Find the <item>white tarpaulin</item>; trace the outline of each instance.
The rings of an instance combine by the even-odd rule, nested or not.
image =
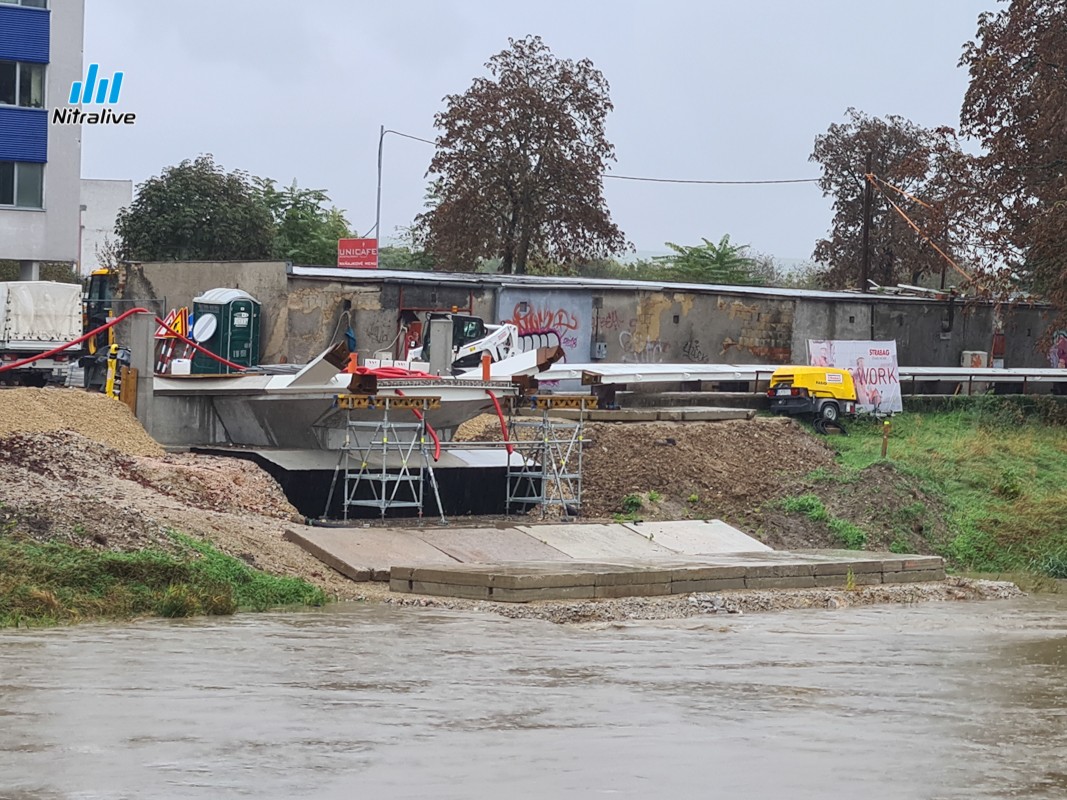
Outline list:
[[[27,348],[39,353],[43,344],[70,342],[81,334],[81,285],[41,281],[37,282],[0,282],[0,340],[8,348]]]
[[[858,410],[868,413],[884,414],[902,412],[902,404],[895,341],[813,340],[808,340],[809,364],[815,366],[829,366],[848,370],[852,376],[855,384]]]

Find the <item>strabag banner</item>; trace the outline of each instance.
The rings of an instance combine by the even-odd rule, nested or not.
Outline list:
[[[826,366],[847,369],[853,377],[857,395],[857,406],[859,411],[877,414],[901,413],[902,405],[895,341],[815,340],[808,340],[809,364],[813,366]]]

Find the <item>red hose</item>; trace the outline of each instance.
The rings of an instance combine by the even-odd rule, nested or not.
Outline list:
[[[514,447],[510,443],[507,428],[501,406],[496,396],[493,391],[487,389],[486,392],[491,399],[495,408],[498,418],[500,422],[503,439],[506,445],[506,449],[509,455],[514,452]]]
[[[427,422],[425,426],[435,445],[434,458],[434,462],[439,461],[441,453],[441,444],[438,436],[432,426]],[[424,420],[424,414],[417,409],[411,409],[420,422]],[[405,396],[401,390],[395,389],[395,393],[401,397]]]
[[[107,330],[133,314],[148,313],[154,313],[147,309],[138,307],[128,310],[111,321],[88,332],[70,342],[38,355],[0,366],[0,373],[44,359],[77,345],[103,331]],[[189,345],[195,350],[204,354],[230,368],[239,371],[246,371],[248,367],[233,363],[204,348],[185,336],[175,332],[174,336]],[[166,322],[157,316],[155,320],[158,324],[166,326]]]
[[[197,351],[232,369],[239,371],[247,371],[249,367],[237,364],[226,359],[202,347],[192,340],[168,327],[166,322],[157,316],[154,321],[171,330],[174,336]],[[117,322],[123,317],[119,317],[114,321]]]
[[[370,368],[363,366],[358,366],[353,370],[349,370],[350,374],[363,375],[373,375],[381,379],[398,379],[411,378],[441,380],[441,377],[417,370],[410,370],[393,366],[387,366],[375,368]]]
[[[129,316],[139,313],[153,313],[143,308],[135,308],[127,311],[110,322],[84,334],[70,342],[38,355],[0,366],[0,372],[7,371],[51,356],[76,345],[111,327]]]

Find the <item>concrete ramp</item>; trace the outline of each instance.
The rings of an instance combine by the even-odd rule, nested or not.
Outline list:
[[[609,561],[616,558],[652,558],[675,555],[675,552],[620,524],[546,524],[542,525],[517,526],[519,530],[574,559],[589,561]]]
[[[771,551],[770,547],[720,520],[677,521],[626,523],[625,527],[658,545],[674,553],[692,555],[731,553],[749,553]]]
[[[570,556],[519,530],[510,527],[506,528],[437,528],[412,531],[413,535],[460,562],[472,564],[490,564],[514,562],[553,562],[570,560]]]
[[[397,564],[456,565],[458,561],[410,532],[396,529],[307,527],[287,530],[282,538],[295,543],[328,566],[355,581],[388,580],[390,568]]]

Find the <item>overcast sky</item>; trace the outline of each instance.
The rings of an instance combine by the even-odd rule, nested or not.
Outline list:
[[[544,0],[519,4],[498,0],[388,0],[380,3],[318,0],[86,0],[84,63],[99,62],[103,73],[125,70],[120,110],[137,113],[135,126],[84,126],[83,177],[143,180],[184,159],[211,152],[222,166],[326,191],[361,234],[373,227],[379,126],[433,140],[433,118],[446,94],[464,92],[492,54],[507,47],[507,38],[539,34],[558,57],[591,59],[608,79],[615,108],[608,120],[608,134],[617,151],[613,174],[667,178],[745,180],[817,177],[816,166],[808,161],[814,138],[853,106],[872,115],[899,114],[923,125],[957,125],[967,74],[956,66],[963,43],[973,37],[979,12],[1000,6],[993,0]],[[723,236],[781,258],[807,258],[830,224],[830,205],[813,184],[731,187],[654,184],[607,180],[606,195],[613,217],[639,251],[661,251],[665,240],[688,244]],[[384,140],[382,231],[388,236],[422,210],[431,145],[387,134]]]

